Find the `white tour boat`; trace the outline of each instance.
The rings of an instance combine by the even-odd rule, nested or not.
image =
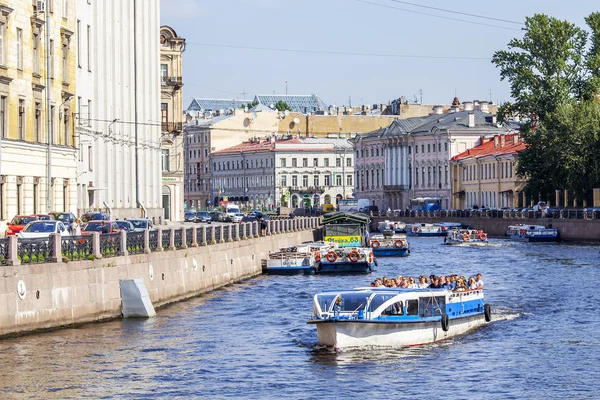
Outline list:
[[[489,244],[487,234],[480,230],[466,229],[453,229],[448,232],[447,236],[444,240],[444,242],[450,245],[475,246],[486,246]]]

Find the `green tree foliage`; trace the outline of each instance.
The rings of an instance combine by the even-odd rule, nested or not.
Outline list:
[[[529,198],[542,200],[554,198],[554,189],[570,189],[579,199],[591,197],[591,188],[599,186],[596,155],[600,149],[598,134],[600,127],[600,100],[598,96],[600,87],[600,13],[594,13],[585,19],[591,33],[567,21],[563,21],[541,14],[526,19],[523,38],[516,38],[510,41],[507,50],[496,51],[492,61],[500,70],[501,79],[509,81],[514,102],[503,104],[499,110],[499,120],[504,121],[517,114],[526,121],[521,125],[521,135],[528,148],[519,155],[518,174],[529,179],[525,190]]]
[[[246,106],[249,110],[250,109],[254,107],[259,104],[259,101],[257,100],[255,100],[247,104],[242,104],[241,108],[244,109]]]
[[[290,106],[285,102],[281,100],[280,100],[276,102],[274,106],[277,111],[286,111],[286,110],[290,111],[292,110]]]

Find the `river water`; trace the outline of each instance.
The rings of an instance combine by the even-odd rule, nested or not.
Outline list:
[[[492,240],[493,246],[485,248],[462,248],[442,245],[441,238],[411,238],[412,255],[403,259],[380,258],[377,272],[368,276],[263,276],[160,310],[156,318],[148,320],[121,320],[0,341],[0,398],[98,398],[105,397],[144,398],[304,398],[327,399],[430,398],[539,399],[600,398],[600,291],[600,247],[562,244],[534,244]],[[438,344],[395,350],[360,350],[335,353],[318,348],[315,327],[306,324],[312,313],[312,295],[321,290],[365,286],[377,276],[448,274],[472,275],[478,272],[483,274],[487,302],[493,306],[493,321],[476,332]]]

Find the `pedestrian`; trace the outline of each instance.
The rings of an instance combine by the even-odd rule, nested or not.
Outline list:
[[[81,223],[80,219],[76,218],[74,222],[71,227],[71,231],[72,235],[77,236],[81,236]]]
[[[101,225],[102,227],[102,234],[106,234],[110,233],[110,229],[108,225],[107,226],[106,221],[102,221]]]

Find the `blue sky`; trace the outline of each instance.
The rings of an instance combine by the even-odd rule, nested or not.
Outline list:
[[[505,48],[511,38],[522,35],[520,25],[415,7],[393,0],[161,0],[161,24],[171,25],[188,43],[184,58],[184,109],[194,97],[211,98],[244,98],[249,99],[255,94],[285,93],[285,80],[290,94],[317,94],[328,104],[345,105],[351,97],[352,105],[382,103],[402,96],[413,98],[423,91],[423,103],[449,103],[456,92],[461,101],[491,99],[495,102],[510,100],[509,84],[500,81],[499,72],[490,62],[494,51]],[[413,3],[518,22],[535,13],[544,13],[585,27],[584,17],[599,9],[597,1],[531,0],[476,1],[406,0]],[[407,10],[515,29],[511,30],[473,24],[414,13]],[[334,52],[338,54],[285,51],[264,51],[257,48]],[[355,56],[338,53],[382,54],[391,56]],[[451,59],[434,57],[468,57],[476,59]],[[256,49],[243,49],[220,46],[251,47]],[[392,55],[406,55],[419,57],[397,57]]]

